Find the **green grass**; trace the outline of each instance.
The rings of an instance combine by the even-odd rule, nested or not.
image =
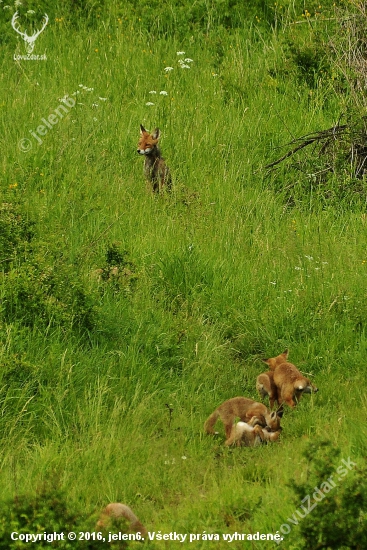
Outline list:
[[[366,347],[366,229],[365,196],[351,193],[330,200],[293,168],[283,167],[268,176],[262,166],[281,155],[272,149],[309,132],[331,127],[341,113],[343,98],[336,93],[328,74],[313,89],[300,77],[286,50],[287,30],[276,33],[258,29],[251,22],[241,30],[159,37],[111,19],[108,28],[102,22],[90,31],[81,26],[78,32],[54,20],[36,42],[35,53],[47,52],[47,62],[14,61],[15,37],[5,44],[1,64],[3,93],[0,114],[2,141],[2,203],[13,203],[17,217],[10,219],[15,241],[1,279],[1,483],[3,499],[34,491],[55,472],[70,501],[89,516],[111,501],[128,502],[152,532],[276,532],[296,507],[287,481],[307,475],[302,453],[307,441],[325,437],[358,463],[366,453],[364,420],[367,404],[362,387]],[[258,449],[225,449],[222,439],[203,435],[203,421],[224,400],[241,394],[256,399],[255,378],[264,369],[260,359],[278,354],[289,346],[291,359],[319,388],[319,394],[304,397],[296,410],[285,412],[281,442]],[[162,132],[161,148],[174,177],[173,193],[154,197],[146,191],[141,160],[136,153],[140,122],[149,129],[159,126]],[[99,282],[92,272],[106,265],[106,254],[113,242],[124,252],[130,275],[115,282]],[[64,94],[77,98],[78,104],[38,141],[31,134],[59,105]],[[190,69],[179,69],[177,50],[193,60]],[[305,41],[311,29],[294,25],[295,40]],[[17,145],[23,137],[31,140],[32,149],[25,154]],[[25,246],[22,230],[31,221],[33,236]],[[295,186],[293,205],[289,203],[288,186]],[[252,542],[252,548],[269,548],[270,544]],[[173,409],[171,421],[167,404]]]

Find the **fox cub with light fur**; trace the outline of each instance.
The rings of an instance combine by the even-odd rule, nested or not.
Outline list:
[[[278,390],[275,384],[274,379],[274,371],[267,371],[269,372],[262,373],[257,377],[256,384],[256,388],[262,400],[267,396],[269,397],[269,405],[272,410],[276,401],[279,405],[278,396]]]
[[[160,138],[160,131],[157,127],[151,134],[140,124],[140,140],[139,138],[137,153],[145,156],[144,169],[144,174],[149,185],[155,193],[161,192],[165,187],[168,188],[171,186],[171,178],[170,171],[164,159],[158,146],[158,142]]]
[[[109,529],[113,520],[119,519],[123,518],[127,523],[128,531],[131,532],[138,532],[145,536],[148,532],[144,525],[140,521],[129,506],[121,503],[110,503],[103,509],[99,517],[96,527],[100,529]]]
[[[235,397],[224,402],[209,416],[204,425],[204,429],[206,433],[211,434],[215,433],[213,429],[218,417],[223,422],[226,436],[226,445],[231,436],[233,425],[236,418],[244,422],[250,422],[253,417],[257,417],[259,423],[263,428],[267,427],[272,431],[276,431],[280,429],[280,415],[276,412],[270,412],[266,406],[251,399],[242,397]]]
[[[287,362],[289,350],[286,350],[277,357],[263,360],[270,368],[273,373],[273,382],[277,389],[277,400],[280,406],[285,402],[292,408],[294,408],[301,398],[304,393],[310,393],[317,392],[318,388],[312,384],[310,380],[302,375],[300,371],[292,364]],[[263,391],[265,391],[265,387],[263,387]],[[268,375],[270,373],[263,373]]]
[[[269,431],[259,425],[259,420],[257,417],[253,417],[250,422],[239,422],[233,425],[230,436],[224,444],[228,446],[235,444],[238,446],[242,446],[253,447],[258,446],[269,441],[274,442],[280,437],[281,429],[274,432]]]

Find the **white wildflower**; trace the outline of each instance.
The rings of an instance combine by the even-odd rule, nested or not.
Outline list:
[[[160,90],[160,95],[162,95],[167,96],[168,94],[168,92],[163,90],[161,92]]]
[[[189,65],[185,64],[182,64],[179,66],[183,69],[190,69],[191,67]]]
[[[97,103],[93,103],[92,106],[92,108],[95,108],[99,106]]]
[[[186,460],[188,458],[186,456],[182,456],[181,458],[182,460]]]
[[[146,106],[152,106],[155,104],[151,102],[146,102]]]
[[[186,63],[190,63],[194,61],[190,58],[185,58],[184,60]]]
[[[97,98],[102,101],[107,101],[107,98],[101,97]]]
[[[314,260],[313,259],[313,257],[308,255],[305,255],[305,259],[306,258],[310,261]]]
[[[33,14],[36,12],[33,10],[29,10],[28,9],[27,14]]]
[[[301,267],[297,266],[293,269],[297,270],[301,270]]]
[[[149,90],[149,94],[154,94],[158,93],[154,90],[150,91]]]
[[[270,284],[275,285],[276,285],[276,281],[270,281]]]
[[[167,72],[169,72],[173,70],[173,67],[165,67],[164,71]]]
[[[181,51],[177,52],[177,55],[185,55],[185,52],[184,51]]]
[[[14,7],[18,7],[22,5],[22,2],[19,0],[15,0],[14,5]]]

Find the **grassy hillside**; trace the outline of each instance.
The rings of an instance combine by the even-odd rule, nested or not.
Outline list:
[[[360,466],[366,453],[364,371],[365,367],[367,303],[366,294],[367,246],[366,181],[350,178],[348,163],[319,181],[313,174],[324,168],[316,150],[306,152],[270,171],[263,168],[288,150],[277,148],[300,136],[333,126],[352,102],[352,96],[326,45],[330,34],[338,30],[334,9],[295,2],[263,11],[254,4],[249,17],[240,10],[238,22],[217,20],[208,28],[208,13],[185,24],[149,27],[151,13],[136,14],[130,4],[99,4],[83,14],[56,10],[48,26],[35,43],[34,54],[47,54],[47,61],[14,60],[14,54],[25,54],[24,43],[9,26],[15,7],[1,8],[2,27],[7,29],[1,61],[1,198],[0,227],[1,442],[0,482],[3,502],[22,494],[33,495],[50,477],[65,492],[69,505],[88,517],[113,500],[130,504],[150,531],[190,533],[277,532],[298,505],[288,481],[306,481],[309,465],[302,454],[309,443],[327,439]],[[255,449],[226,449],[222,439],[203,435],[204,420],[223,400],[239,395],[256,398],[255,379],[264,369],[260,359],[277,355],[288,346],[291,360],[319,387],[319,394],[304,397],[295,411],[285,410],[281,442]],[[136,153],[140,122],[148,129],[161,128],[161,148],[174,177],[172,193],[154,197],[146,190],[141,159]],[[303,547],[296,526],[282,546],[294,550]],[[272,548],[275,543],[247,542],[250,548]],[[37,132],[52,113],[58,122]],[[119,266],[118,276],[107,277],[112,266]],[[205,549],[210,543],[203,541],[191,545]],[[231,542],[232,548],[243,548],[244,542]],[[42,11],[55,9],[41,2]]]

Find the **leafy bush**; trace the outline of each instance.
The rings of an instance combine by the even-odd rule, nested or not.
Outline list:
[[[103,548],[117,549],[127,548],[127,542],[111,543],[103,543],[99,540],[78,540],[79,532],[96,532],[94,518],[85,518],[77,511],[70,508],[66,500],[65,494],[58,488],[51,487],[51,483],[42,487],[35,496],[27,495],[16,496],[14,499],[0,503],[0,550],[16,550],[29,548],[32,543],[19,540],[23,535],[32,533],[42,535],[47,534],[51,537],[54,533],[63,534],[63,540],[57,540],[54,545],[51,540],[37,540],[36,547],[55,547],[61,550],[71,550],[77,548],[88,550],[99,550]],[[126,532],[124,522],[113,522],[109,527],[112,531]],[[77,540],[69,540],[67,535],[70,531],[76,534]],[[99,537],[108,537],[107,533],[99,532]],[[16,533],[17,540],[12,540],[11,533]]]
[[[300,499],[304,504],[306,495],[313,495],[318,488],[317,499],[311,499],[311,504],[318,500],[317,505],[300,522],[300,533],[304,548],[308,550],[327,549],[337,550],[363,548],[367,548],[367,519],[366,515],[367,503],[367,469],[365,465],[361,468],[357,467],[351,471],[340,458],[341,450],[332,446],[330,441],[312,441],[303,454],[310,467],[307,480],[300,483],[295,480],[290,484],[297,496],[296,501],[299,505]],[[306,502],[304,509],[308,507]],[[345,463],[350,464],[348,459]],[[324,495],[322,499],[320,492]]]

